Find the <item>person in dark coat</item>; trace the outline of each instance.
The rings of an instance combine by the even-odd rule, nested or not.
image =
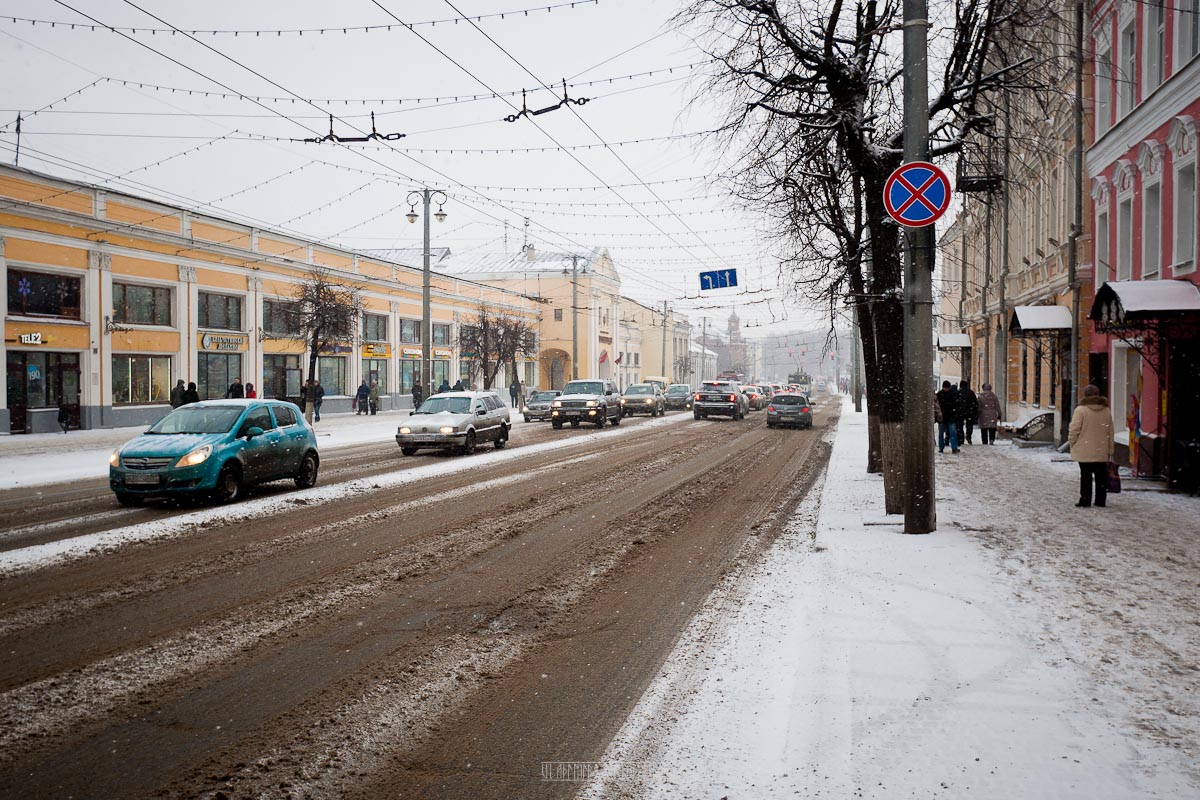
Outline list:
[[[322,404],[325,391],[318,378],[312,387],[311,394],[313,400],[314,420],[320,422],[320,411]]]
[[[1001,415],[1000,403],[997,396],[992,390],[991,384],[985,382],[977,398],[979,411],[978,422],[980,429],[982,444],[994,445],[997,430]]]
[[[453,385],[453,391],[465,391],[466,387],[462,380],[460,379]]]
[[[414,382],[412,390],[413,405],[414,409],[419,408],[424,399],[424,391],[422,385],[418,382]]]
[[[370,388],[365,377],[356,392],[356,415],[369,413],[369,400]]]
[[[960,412],[958,436],[960,443],[973,444],[973,431],[979,416],[979,406],[977,396],[970,388],[968,381],[964,380],[959,383],[959,408]]]
[[[451,387],[449,384],[447,379],[444,379],[438,387],[438,392],[440,393],[447,392],[451,391]],[[461,380],[457,382],[456,387],[461,387]]]
[[[239,378],[236,376],[226,392],[226,398],[235,398],[240,399],[244,398],[244,388]]]
[[[372,381],[369,388],[368,396],[368,400],[370,415],[376,415],[379,408],[379,400],[380,398],[378,381]]]
[[[521,393],[521,389],[519,381],[515,378],[511,382],[509,389],[510,397],[510,404],[514,409],[519,407],[518,401]]]
[[[70,419],[71,417],[70,410],[64,400],[59,406],[57,420],[64,434],[68,432],[70,425]]]
[[[942,388],[936,396],[941,413],[941,420],[938,424],[939,430],[939,452],[944,452],[945,446],[949,442],[953,453],[960,453],[957,435],[957,424],[959,417],[959,399],[957,389],[947,380],[942,383]]]
[[[184,396],[186,391],[184,381],[179,378],[176,385],[172,390],[170,394],[170,404],[172,408],[177,408],[184,404]]]
[[[199,402],[200,400],[196,384],[193,382],[189,382],[186,389],[183,394],[182,405]]]

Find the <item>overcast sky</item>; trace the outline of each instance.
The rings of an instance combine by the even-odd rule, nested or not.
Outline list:
[[[714,179],[729,163],[713,143],[699,137],[568,151],[463,153],[467,150],[575,147],[699,133],[714,128],[720,109],[700,96],[695,67],[704,57],[670,22],[679,0],[604,0],[576,3],[546,0],[538,11],[527,0],[347,0],[335,4],[290,0],[188,3],[135,0],[137,6],[120,0],[6,0],[0,27],[0,126],[0,157],[12,163],[14,117],[85,90],[24,121],[20,165],[165,199],[355,248],[417,247],[422,227],[405,221],[407,190],[425,185],[446,189],[448,220],[434,227],[434,244],[455,251],[504,251],[517,252],[525,240],[524,218],[530,219],[528,240],[540,249],[562,251],[608,246],[619,265],[625,294],[650,305],[667,301],[697,321],[702,313],[723,321],[735,307],[752,334],[821,323],[777,289],[777,264],[758,233],[764,222],[722,194]],[[522,108],[522,98],[463,100],[466,96],[514,92],[567,78],[569,96],[590,102],[509,123],[502,118]],[[379,134],[404,133],[401,139],[364,145],[278,141],[325,135],[333,112],[335,134],[368,133],[373,110]],[[699,295],[698,271],[736,267],[741,287]],[[106,25],[139,29],[135,34],[30,23],[20,18],[91,25],[87,15]],[[531,91],[527,107],[537,110],[561,100],[561,88]],[[260,31],[264,33],[170,35],[170,28]],[[262,101],[199,95],[230,90]],[[470,24],[451,20],[513,11]],[[268,31],[317,28],[300,35]]]

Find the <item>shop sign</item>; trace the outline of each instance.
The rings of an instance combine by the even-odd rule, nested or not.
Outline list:
[[[41,332],[19,334],[19,340],[20,344],[29,345],[38,345],[43,343]]]
[[[453,356],[453,351],[449,348],[432,348],[432,358],[436,360],[451,360]]]
[[[407,360],[420,360],[423,352],[421,348],[414,348],[406,347],[401,349],[401,358]]]
[[[204,333],[201,338],[202,349],[208,351],[241,351],[246,348],[248,337],[243,334],[239,335]]]
[[[362,353],[364,358],[391,358],[391,348],[389,343],[364,343],[362,347]]]

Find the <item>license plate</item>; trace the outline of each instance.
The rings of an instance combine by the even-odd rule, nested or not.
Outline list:
[[[159,485],[160,481],[160,476],[156,474],[138,474],[130,473],[125,475],[125,483],[128,485]]]

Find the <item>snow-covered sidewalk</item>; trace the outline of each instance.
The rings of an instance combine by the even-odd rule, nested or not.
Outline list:
[[[820,500],[802,508],[786,533],[742,580],[728,583],[710,598],[606,754],[601,771],[582,797],[688,798],[851,797],[882,798],[1176,798],[1200,796],[1200,590],[1200,499],[1148,493],[1111,495],[1109,509],[1076,509],[1077,468],[1050,460],[1049,452],[975,446],[938,457],[939,530],[930,536],[904,536],[899,525],[878,525],[882,502],[881,478],[865,474],[866,417],[845,406]]]

